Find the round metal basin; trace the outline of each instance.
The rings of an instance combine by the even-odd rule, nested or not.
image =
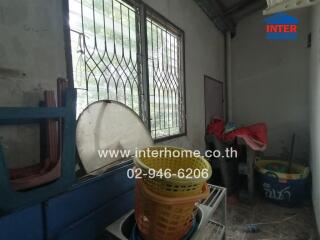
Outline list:
[[[135,219],[134,212],[133,212],[125,218],[121,223],[120,227],[121,231],[121,235],[123,236],[123,239],[130,239],[130,236],[132,232],[135,223]],[[201,207],[200,206],[196,216],[196,221],[198,226],[197,229],[201,226],[203,219],[203,211]]]

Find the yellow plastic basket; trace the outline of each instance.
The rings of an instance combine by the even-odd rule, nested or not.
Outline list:
[[[201,193],[204,183],[212,176],[212,170],[210,164],[206,160],[201,157],[196,157],[191,150],[187,150],[180,148],[164,146],[155,146],[144,149],[139,156],[135,158],[135,163],[138,171],[137,178],[141,177],[145,185],[152,191],[163,196],[174,197],[181,197],[197,195]],[[170,172],[170,177],[166,176],[165,171]],[[152,153],[152,151],[158,151],[158,156]],[[178,152],[180,153],[178,157]]]
[[[144,186],[143,182],[138,180],[136,185],[135,204],[135,217],[138,228],[143,238],[150,240],[160,240],[164,239],[169,240],[174,240],[181,239],[188,232],[192,225],[193,219],[197,212],[197,203],[209,195],[209,189],[207,184],[203,184],[201,193],[195,196],[183,197],[178,197],[174,198],[161,196],[155,193],[154,193]]]

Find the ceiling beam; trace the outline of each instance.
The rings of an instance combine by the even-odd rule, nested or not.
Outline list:
[[[264,9],[267,5],[265,0],[241,0],[232,6],[227,8],[222,2],[226,0],[194,0],[211,20],[212,20],[217,28],[224,33],[231,32],[231,35],[234,36],[236,31],[236,24],[245,17],[257,11]]]
[[[235,12],[232,16],[233,20],[238,23],[240,21],[244,18],[258,11],[262,11],[267,5],[265,0],[259,0],[257,1],[253,1],[255,2],[251,4],[240,10]]]
[[[233,33],[235,32],[235,24],[231,18],[226,16],[225,17],[225,12],[224,5],[218,0],[194,0],[206,14],[215,24],[218,29],[224,33],[229,31]]]
[[[229,7],[225,13],[227,15],[231,15],[238,11],[243,9],[252,4],[257,1],[255,0],[240,0],[240,1],[236,3],[230,7]]]

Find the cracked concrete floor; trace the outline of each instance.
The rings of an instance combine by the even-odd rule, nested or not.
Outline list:
[[[227,227],[226,240],[319,240],[317,233],[313,210],[311,203],[306,203],[299,207],[289,208],[279,206],[261,198],[257,198],[253,204],[248,204],[240,202],[236,204],[227,204]],[[200,240],[209,240],[218,239],[213,230],[209,228],[205,233]],[[222,218],[224,210],[223,206],[219,206],[213,217],[218,222],[220,222]],[[248,224],[259,224],[257,233],[248,233],[246,228]],[[114,239],[109,236],[102,239]]]
[[[244,203],[230,204],[228,206],[227,225],[228,223],[227,232],[227,240],[318,240],[318,236],[316,228],[314,215],[311,203],[306,203],[301,206],[292,208],[281,207],[281,206],[271,203],[263,199],[257,199],[254,204],[249,205]],[[247,233],[247,224],[258,224],[258,231],[255,233]]]

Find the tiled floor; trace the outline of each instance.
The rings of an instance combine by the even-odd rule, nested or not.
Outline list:
[[[314,216],[311,204],[304,204],[303,206],[292,208],[285,208],[266,201],[263,199],[257,199],[253,205],[241,203],[233,204],[234,205],[228,204],[228,214],[227,218],[228,222],[227,235],[227,240],[318,240],[316,230]],[[248,224],[256,224],[258,232],[254,233],[248,232],[247,227]]]

